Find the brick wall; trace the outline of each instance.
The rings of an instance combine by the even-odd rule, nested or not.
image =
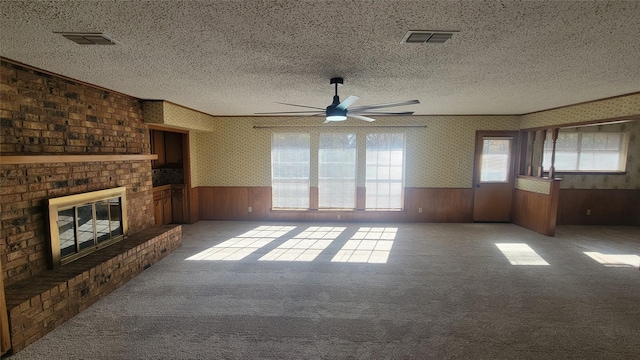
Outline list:
[[[43,72],[2,59],[0,63],[0,155],[111,154],[150,154],[150,145],[148,133],[142,117],[142,105],[138,99]],[[46,270],[48,260],[46,212],[46,199],[56,197],[122,186],[127,187],[128,222],[131,235],[153,224],[151,161],[110,161],[105,162],[57,163],[18,165],[0,164],[0,258],[6,286]]]
[[[181,228],[178,224],[149,228],[129,237],[128,241],[122,241],[100,251],[92,254],[59,269],[44,271],[26,280],[18,282],[6,288],[7,309],[10,317],[12,352],[16,353],[91,305],[172,252],[182,245]]]

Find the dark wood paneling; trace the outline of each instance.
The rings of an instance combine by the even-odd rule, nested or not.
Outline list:
[[[418,222],[471,222],[473,211],[473,189],[467,188],[405,188],[405,208],[407,212],[407,221]],[[421,207],[423,212],[418,212]]]
[[[216,219],[214,213],[215,208],[214,203],[214,194],[216,188],[210,187],[198,187],[198,197],[199,219]]]
[[[514,193],[513,210],[512,215],[514,223],[531,230],[544,234],[548,232],[546,226],[546,220],[548,217],[548,210],[550,197],[548,195],[516,189]]]
[[[407,188],[405,191],[405,202],[409,221],[428,222],[471,222],[473,211],[473,189],[447,188]],[[421,207],[423,212],[418,212]]]
[[[200,219],[216,220],[256,220],[267,219],[271,204],[271,187],[198,187],[199,205],[198,203]],[[251,206],[251,212],[248,211]]]
[[[550,194],[543,194],[516,189],[514,191],[514,196],[512,212],[513,223],[548,236],[554,236],[555,232],[558,204],[559,182],[554,180],[551,184]]]
[[[199,205],[199,188],[191,188],[188,193],[189,197],[188,198],[188,203],[189,215],[187,221],[192,224],[200,220]]]
[[[250,219],[263,220],[269,219],[269,215],[271,207],[271,187],[249,187],[248,190],[247,203],[247,207],[252,207],[252,213],[248,214]]]
[[[315,210],[301,211],[271,211],[271,187],[198,187],[193,197],[198,198],[199,218],[209,220],[276,220],[299,221],[348,221],[403,222],[407,221],[422,222],[471,222],[473,199],[473,189],[465,189],[405,188],[406,211],[319,211]],[[424,212],[417,213],[420,206]],[[252,213],[248,212],[248,207],[252,207]]]
[[[636,189],[561,189],[559,194],[558,217],[558,224],[563,225],[611,225],[640,226],[640,190]],[[590,215],[586,215],[588,210],[590,210]]]

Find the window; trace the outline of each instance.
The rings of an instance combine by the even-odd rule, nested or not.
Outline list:
[[[310,138],[309,134],[296,133],[274,133],[272,137],[272,149],[271,153],[272,169],[272,200],[273,208],[290,209],[305,209],[309,208],[309,186],[310,164]]]
[[[398,210],[402,209],[402,204],[404,152],[404,134],[400,133],[375,133],[377,134],[366,134],[366,208],[374,210]]]
[[[356,153],[357,151],[355,134],[341,134],[320,134],[319,142],[318,165],[318,207],[325,209],[331,208],[342,209],[354,209],[356,202]]]
[[[480,161],[480,182],[508,182],[511,146],[512,140],[511,138],[492,138],[484,137],[483,142],[482,153]]]
[[[627,134],[618,132],[585,132],[563,131],[558,133],[558,138],[556,144],[555,171],[625,171],[627,142]],[[543,164],[548,168],[551,164],[551,158],[553,146],[553,142],[551,138],[551,134],[548,134],[544,148],[544,157]]]
[[[317,181],[318,189],[317,209],[355,209],[358,202],[364,200],[366,210],[401,210],[403,206],[405,133],[374,133],[358,138],[355,133],[325,133],[317,135],[312,147],[309,133],[273,133],[272,138],[272,209],[310,209],[310,185]],[[357,174],[365,174],[366,199],[357,199]],[[318,156],[317,170],[311,172],[311,156]],[[364,157],[364,161],[358,162],[358,156]],[[358,155],[358,148],[366,151]]]

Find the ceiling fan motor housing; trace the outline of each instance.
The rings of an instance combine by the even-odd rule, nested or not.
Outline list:
[[[335,103],[331,105],[326,108],[326,119],[330,121],[335,121],[346,120],[347,109],[341,109],[336,107],[336,105],[340,103],[339,102],[337,103],[333,102]]]

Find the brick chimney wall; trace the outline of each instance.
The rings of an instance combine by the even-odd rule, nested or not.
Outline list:
[[[14,165],[2,164],[2,155],[79,155],[150,154],[149,134],[143,120],[142,104],[139,99],[34,69],[3,58],[0,62],[0,258],[5,287],[36,274],[48,267],[49,251],[46,200],[50,198],[122,186],[127,187],[127,200],[129,233],[133,234],[153,224],[153,207],[151,162],[147,160],[124,161],[24,164]]]

